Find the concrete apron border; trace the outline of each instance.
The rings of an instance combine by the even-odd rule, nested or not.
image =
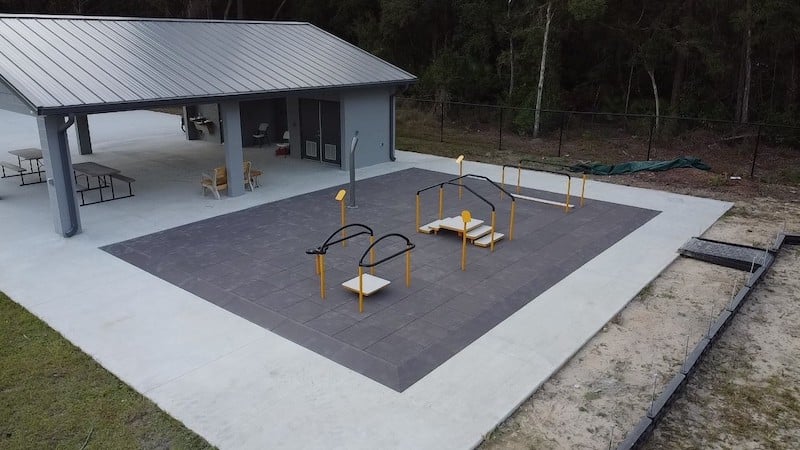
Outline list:
[[[45,261],[20,256],[3,258],[10,270],[0,271],[0,288],[132,386],[215,445],[225,448],[465,448],[477,445],[485,435],[508,416],[675,258],[677,249],[692,235],[701,234],[731,207],[730,203],[589,181],[586,197],[662,211],[659,215],[568,276],[404,392],[393,391],[121,261],[96,247],[125,239],[125,230],[107,231],[98,239],[43,240],[47,248],[37,247],[36,240],[24,240],[34,256],[49,255]],[[397,161],[359,170],[359,179],[414,167],[456,174],[458,169],[453,160],[399,151]],[[562,193],[564,183],[556,176],[523,172],[523,186]],[[294,192],[281,192],[283,198],[340,184],[339,176],[312,181]],[[466,161],[464,171],[499,179],[500,167]],[[138,223],[137,232],[155,232],[163,227],[150,227]]]

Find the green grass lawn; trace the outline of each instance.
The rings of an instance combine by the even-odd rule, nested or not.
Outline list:
[[[152,449],[181,448],[212,448],[208,443],[113,375],[43,322],[0,293],[0,448],[19,449],[67,448],[72,449],[92,448],[113,449],[142,448]]]

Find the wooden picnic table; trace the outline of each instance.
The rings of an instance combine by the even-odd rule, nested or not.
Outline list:
[[[12,176],[20,176],[21,185],[37,184],[45,181],[42,175],[46,172],[43,169],[42,161],[43,157],[42,150],[37,148],[24,148],[22,149],[10,150],[9,153],[17,157],[18,165],[5,162],[0,162],[2,166],[2,177],[5,178]],[[39,180],[32,182],[26,182],[25,175],[37,175]],[[6,175],[5,168],[8,168],[18,173],[13,175]],[[23,168],[23,161],[28,161],[28,169]],[[37,166],[34,168],[34,161]]]
[[[131,186],[132,178],[121,175],[120,170],[93,162],[73,163],[74,180],[78,186],[78,192],[81,197],[81,206],[129,197],[133,196]],[[122,196],[116,196],[112,179],[116,177],[128,183],[129,189],[128,195]],[[86,203],[84,195],[88,191],[99,191],[99,200]],[[102,190],[106,188],[110,188],[111,198],[105,198]],[[79,175],[85,177],[86,181],[86,185],[81,185],[78,180]],[[94,187],[90,181],[90,177],[94,178],[98,181]]]

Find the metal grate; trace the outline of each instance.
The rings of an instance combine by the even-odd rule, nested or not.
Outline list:
[[[324,147],[324,156],[326,160],[333,161],[337,160],[337,146],[332,144],[325,144]]]
[[[312,141],[306,141],[306,156],[316,158],[318,157],[317,144],[316,142]]]

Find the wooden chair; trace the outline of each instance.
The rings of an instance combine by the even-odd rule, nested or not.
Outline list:
[[[243,176],[245,184],[245,188],[249,187],[252,192],[258,185],[257,181],[252,173],[257,172],[260,176],[260,171],[252,169],[251,161],[244,161],[243,166]]]
[[[219,191],[227,189],[227,175],[225,166],[214,168],[213,177],[205,173],[202,174],[201,183],[203,190],[203,194],[205,197],[206,189],[211,190],[214,194],[216,199],[220,199]]]
[[[253,168],[250,161],[244,161],[244,171],[245,187],[250,186],[250,190],[252,191],[254,187],[258,187],[260,186],[258,178],[264,173],[261,170]]]

